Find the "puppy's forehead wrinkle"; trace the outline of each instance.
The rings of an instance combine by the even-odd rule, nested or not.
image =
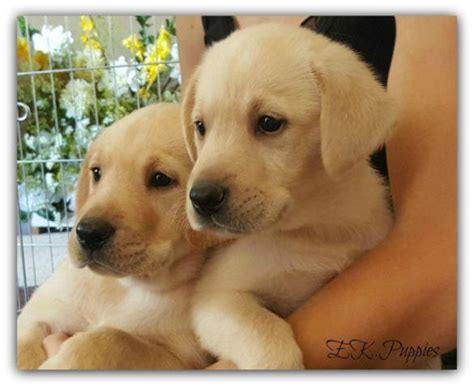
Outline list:
[[[241,115],[250,107],[253,98],[260,98],[269,105],[266,109],[272,109],[272,99],[276,102],[281,101],[280,106],[288,106],[288,113],[292,114],[295,108],[300,112],[295,116],[300,117],[313,112],[320,99],[319,87],[315,81],[313,65],[308,52],[314,52],[313,48],[304,42],[313,41],[315,33],[311,31],[297,30],[290,34],[280,24],[268,29],[268,23],[263,29],[253,28],[243,30],[210,48],[204,59],[200,75],[197,92],[198,100],[203,100],[206,113],[220,114],[225,109],[225,115],[231,118],[228,114],[232,109],[238,110]],[[320,45],[327,44],[325,40]],[[222,63],[216,67],[215,63]]]
[[[239,83],[235,82],[236,75],[232,69],[222,70],[220,77],[209,73],[209,80],[203,74],[202,87],[197,90],[195,117],[204,121],[206,125],[215,121],[229,125],[235,122],[241,122],[248,121],[251,115],[266,114],[273,114],[282,118],[298,120],[319,110],[320,100],[320,93],[310,69],[306,68],[298,73],[291,69],[291,77],[285,71],[284,75],[278,74],[273,77],[260,77],[253,69],[251,74],[245,74],[245,80]]]

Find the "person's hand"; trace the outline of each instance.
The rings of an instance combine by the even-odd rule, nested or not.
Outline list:
[[[46,337],[43,341],[43,346],[46,352],[48,358],[50,358],[56,354],[57,354],[61,346],[70,336],[62,332],[52,334]]]
[[[237,370],[238,368],[233,362],[226,360],[220,360],[206,368],[208,370]]]

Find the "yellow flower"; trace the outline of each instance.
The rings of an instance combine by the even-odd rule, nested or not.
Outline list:
[[[133,34],[128,37],[122,41],[122,44],[134,54],[139,60],[139,61],[143,61],[144,55],[144,47],[142,41],[134,34]]]
[[[166,70],[167,66],[161,63],[157,65],[151,65],[154,63],[165,61],[169,56],[171,52],[171,38],[169,33],[163,26],[160,28],[160,32],[155,45],[150,52],[147,57],[144,63],[150,66],[146,66],[147,78],[147,82],[149,88],[157,78],[159,73]]]
[[[101,43],[97,40],[95,39],[91,39],[90,42],[89,46],[97,50],[102,50],[102,48]]]
[[[98,36],[95,30],[95,25],[93,19],[89,16],[80,16],[80,26],[83,31],[80,35],[80,39],[85,46],[91,48],[98,50],[102,50],[102,46],[100,42],[97,38]]]
[[[160,28],[160,32],[156,43],[156,49],[158,56],[162,61],[166,60],[169,56],[171,51],[171,38],[169,33],[163,26]]]
[[[167,66],[164,64],[159,64],[155,65],[155,63],[159,62],[161,59],[158,54],[158,50],[156,48],[149,54],[144,63],[149,66],[145,67],[147,75],[147,83],[149,88],[156,79],[159,73],[166,70]]]
[[[28,44],[26,38],[22,37],[18,37],[17,40],[17,58],[22,61],[27,61],[28,57]]]
[[[39,69],[46,69],[48,66],[49,59],[47,54],[44,53],[40,51],[35,52],[35,53],[33,58]]]
[[[139,89],[138,93],[140,98],[141,98],[145,100],[149,98],[150,96],[150,92],[149,94],[148,88],[143,87]]]
[[[88,34],[86,33],[84,33],[80,35],[80,38],[83,44],[87,47],[93,48],[97,50],[102,50],[102,46],[100,42],[94,37],[92,37]]]
[[[89,16],[81,16],[80,19],[80,25],[83,31],[93,31],[95,27],[94,23],[91,17]]]

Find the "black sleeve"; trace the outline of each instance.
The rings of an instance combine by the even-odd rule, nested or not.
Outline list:
[[[318,17],[315,26],[315,31],[348,46],[358,53],[361,57],[372,69],[376,74],[383,85],[386,86],[389,71],[395,43],[396,32],[395,17],[378,16],[366,17],[358,16],[356,17],[348,16],[346,17]]]
[[[208,47],[214,43],[225,38],[229,35],[236,29],[235,24],[234,18],[231,16],[202,16],[202,23],[204,32],[204,36],[205,46]]]

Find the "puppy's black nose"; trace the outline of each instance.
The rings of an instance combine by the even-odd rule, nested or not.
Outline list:
[[[226,200],[227,194],[227,190],[225,187],[212,183],[201,183],[203,184],[198,184],[192,187],[189,195],[193,206],[196,211],[200,214],[204,216],[210,216],[216,213],[222,207]]]
[[[115,232],[115,228],[109,223],[100,219],[94,218],[86,218],[78,223],[76,227],[76,231],[77,237],[79,242],[82,247],[91,250],[97,250],[109,241]]]

